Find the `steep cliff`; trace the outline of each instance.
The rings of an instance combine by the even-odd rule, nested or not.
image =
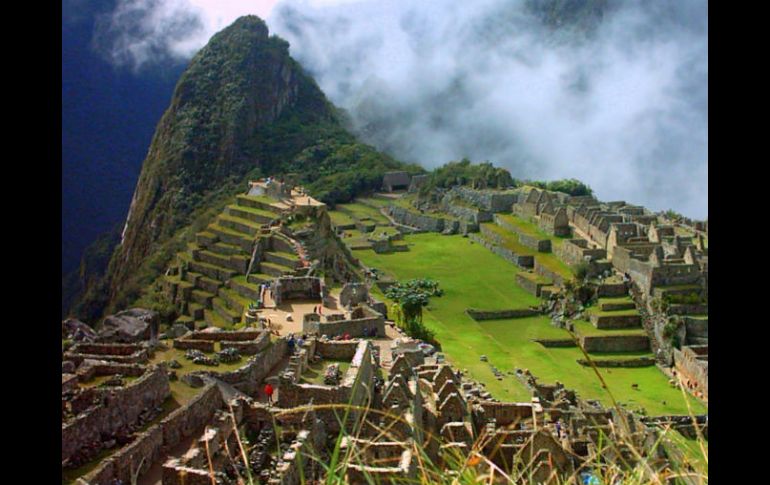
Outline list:
[[[63,300],[63,310],[86,321],[94,321],[107,311],[115,311],[136,300],[144,288],[165,269],[171,256],[185,245],[198,227],[204,227],[234,194],[245,189],[245,181],[255,176],[293,173],[301,184],[308,186],[325,201],[349,200],[356,192],[373,188],[387,170],[407,168],[411,171],[421,171],[419,167],[407,167],[370,147],[360,144],[342,125],[342,115],[326,98],[315,82],[290,56],[288,42],[269,34],[265,23],[255,15],[241,18],[215,36],[192,60],[176,86],[170,105],[158,125],[142,168],[119,244],[115,249],[104,277],[92,278],[69,293],[83,295],[69,305]]]
[[[161,119],[144,163],[132,202],[120,245],[110,275],[118,282],[151,252],[155,243],[170,236],[187,218],[196,205],[197,196],[219,185],[231,176],[243,176],[252,168],[269,166],[271,161],[259,148],[259,130],[290,110],[299,111],[307,118],[306,122],[329,122],[333,120],[333,109],[315,84],[289,56],[287,43],[276,37],[269,37],[266,25],[258,17],[243,17],[215,36],[193,59],[177,85],[169,108]]]

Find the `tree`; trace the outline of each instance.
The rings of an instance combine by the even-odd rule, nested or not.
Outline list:
[[[434,333],[425,327],[422,320],[423,315],[422,308],[428,305],[430,296],[440,296],[444,293],[439,287],[438,282],[426,279],[415,279],[401,283],[397,283],[388,288],[385,293],[388,298],[392,300],[391,313],[397,325],[404,330],[410,336],[424,340],[433,341]]]

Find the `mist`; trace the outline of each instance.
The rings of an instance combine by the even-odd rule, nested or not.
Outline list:
[[[708,217],[708,9],[706,0],[679,0],[675,2],[609,1],[603,16],[583,16],[590,21],[553,27],[536,15],[521,1],[488,0],[394,1],[284,0],[268,10],[267,22],[272,32],[290,41],[292,54],[315,78],[333,103],[348,111],[360,138],[402,160],[418,162],[428,168],[465,157],[475,161],[489,161],[509,169],[515,178],[544,179],[577,178],[589,184],[601,200],[623,200],[656,210],[673,209],[695,219]],[[184,8],[188,1],[132,1],[118,3],[144,9],[144,15],[120,16],[120,8],[105,21],[101,36],[114,63],[139,67],[192,55],[213,33],[218,24],[254,11],[254,2],[232,2],[224,18],[213,2],[196,2],[195,8]],[[163,11],[176,11],[170,18]]]

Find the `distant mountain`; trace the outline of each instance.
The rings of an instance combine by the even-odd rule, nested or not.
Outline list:
[[[135,300],[141,292],[165,267],[172,255],[190,234],[190,224],[203,217],[229,196],[246,188],[245,182],[252,177],[292,172],[325,201],[347,200],[357,191],[372,187],[386,170],[405,166],[369,147],[358,144],[342,125],[342,116],[326,98],[317,85],[290,56],[288,42],[269,34],[266,24],[255,15],[241,18],[219,33],[193,58],[177,84],[169,107],[158,124],[138,181],[120,243],[116,247],[103,278],[91,278],[82,270],[76,286],[72,276],[62,299],[72,301],[69,312],[89,321]],[[104,291],[92,291],[97,286]]]

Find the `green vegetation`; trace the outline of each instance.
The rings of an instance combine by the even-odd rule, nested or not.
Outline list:
[[[373,147],[356,142],[352,136],[346,133],[337,133],[334,137],[330,137],[303,150],[284,168],[287,172],[298,173],[300,183],[305,186],[313,197],[330,205],[343,202],[350,202],[359,194],[380,189],[383,175],[390,170],[405,170],[413,174],[422,173],[423,169],[416,165],[407,165],[379,152]]]
[[[449,162],[431,172],[428,179],[420,189],[420,195],[427,195],[437,187],[444,188],[461,185],[469,186],[477,189],[514,187],[514,181],[507,169],[496,167],[490,162],[474,164],[469,159],[465,158],[460,161]]]
[[[574,274],[572,269],[566,264],[559,259],[552,253],[541,253],[523,245],[519,241],[519,235],[508,230],[494,223],[482,223],[481,226],[491,231],[500,236],[504,247],[519,255],[533,255],[542,266],[566,279],[572,278]],[[511,215],[497,214],[503,217],[505,221],[517,227],[525,228],[526,233],[542,239],[550,239],[553,246],[560,244],[566,239],[548,235],[539,230],[532,224]]]
[[[540,181],[525,181],[521,184],[528,185],[547,190],[552,191],[565,193],[574,196],[578,196],[593,195],[593,190],[586,184],[576,179],[563,179],[548,182]]]
[[[359,202],[338,205],[336,208],[342,212],[351,213],[356,219],[361,220],[369,219],[374,222],[380,224],[389,224],[389,220],[377,209]]]
[[[393,303],[391,310],[396,324],[412,337],[431,342],[434,340],[434,333],[423,324],[423,307],[427,306],[431,296],[440,297],[443,293],[436,281],[424,279],[414,279],[401,283],[397,283],[391,286],[386,290],[385,294]]]
[[[516,319],[476,322],[464,313],[466,308],[482,308],[492,310],[527,307],[538,304],[539,300],[515,284],[517,268],[479,245],[459,236],[444,236],[436,234],[405,235],[411,251],[388,254],[377,254],[370,250],[353,251],[366,265],[378,269],[396,280],[428,278],[440,281],[445,296],[431,300],[424,310],[423,322],[431,329],[450,362],[459,369],[467,369],[471,378],[484,382],[494,396],[503,400],[529,400],[528,391],[511,376],[499,382],[492,374],[490,363],[504,372],[526,367],[545,382],[559,381],[574,389],[584,398],[596,398],[608,403],[608,396],[592,369],[577,365],[576,360],[584,358],[579,348],[545,348],[531,339],[570,338],[566,331],[553,327],[545,316]],[[615,397],[633,408],[644,407],[649,414],[677,414],[687,412],[679,390],[670,387],[667,379],[656,367],[599,369]],[[703,412],[704,406],[694,401],[695,412]],[[479,361],[480,355],[487,355],[489,363]],[[639,391],[631,388],[632,383],[638,384]]]

